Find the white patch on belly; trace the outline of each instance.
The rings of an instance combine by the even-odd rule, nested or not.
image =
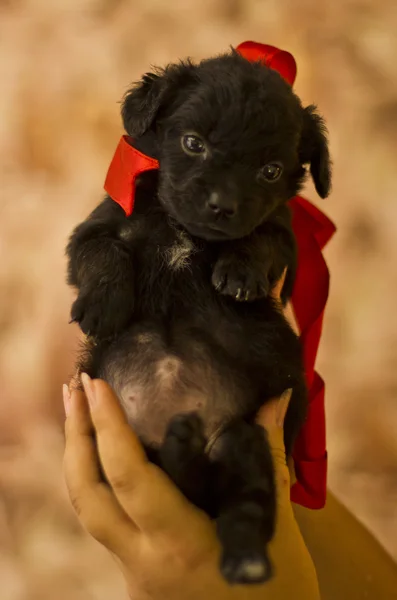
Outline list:
[[[178,240],[170,247],[166,250],[165,255],[166,261],[169,267],[174,270],[181,270],[189,265],[191,255],[195,252],[195,247],[193,241],[182,231],[178,230],[176,232]]]
[[[190,398],[186,398],[175,392],[175,388],[180,376],[182,362],[174,356],[166,356],[158,361],[151,381],[143,385],[136,385],[132,382],[124,386],[119,394],[129,422],[137,434],[147,440],[159,445],[162,441],[168,424],[173,415],[190,411]]]
[[[220,447],[223,427],[234,415],[239,402],[238,390],[228,389],[227,382],[219,380],[208,364],[204,365],[201,363],[187,364],[177,356],[164,354],[150,365],[150,377],[140,377],[139,370],[127,381],[111,382],[120,399],[130,424],[139,437],[156,445],[161,445],[170,420],[176,415],[196,411],[203,420],[205,434],[208,440],[207,451],[215,457]],[[136,341],[140,344],[152,343],[154,334],[148,332],[139,334]]]
[[[181,362],[178,358],[174,357],[167,356],[159,361],[157,365],[155,378],[156,378],[157,385],[160,390],[169,389],[173,387],[178,377],[181,366]]]

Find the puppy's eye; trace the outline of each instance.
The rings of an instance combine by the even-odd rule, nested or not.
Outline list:
[[[270,163],[261,168],[259,173],[260,177],[265,180],[269,182],[273,182],[277,181],[280,177],[282,173],[283,169],[281,164],[277,163]]]
[[[196,135],[192,134],[187,134],[182,136],[181,143],[182,143],[182,147],[185,152],[190,155],[197,155],[205,153],[206,147],[204,143],[201,138]]]

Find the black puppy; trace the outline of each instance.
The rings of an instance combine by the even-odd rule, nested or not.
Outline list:
[[[266,580],[272,572],[265,547],[274,534],[276,505],[273,465],[265,433],[253,420],[261,404],[292,387],[293,392],[285,424],[285,444],[289,453],[305,416],[306,392],[299,340],[268,293],[288,266],[282,297],[284,303],[291,296],[296,266],[296,250],[287,201],[300,190],[308,164],[319,195],[324,198],[330,189],[330,164],[324,124],[312,105],[305,109],[281,75],[258,63],[251,63],[234,52],[195,65],[185,61],[147,75],[125,97],[122,113],[125,128],[137,148],[159,159],[161,170],[144,174],[138,182],[134,212],[128,219],[120,206],[107,197],[75,231],[68,245],[69,283],[79,290],[72,310],[72,317],[91,338],[80,367],[94,377],[105,378],[117,392],[132,425],[147,447],[149,457],[161,466],[190,499],[216,519],[222,549],[221,570],[228,581],[253,583]]]

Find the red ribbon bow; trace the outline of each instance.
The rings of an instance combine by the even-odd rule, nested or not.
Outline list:
[[[324,383],[314,368],[321,334],[324,311],[328,297],[329,281],[329,273],[321,251],[335,231],[335,226],[322,212],[302,197],[297,196],[289,200],[293,215],[293,227],[298,246],[298,269],[291,301],[300,330],[303,349],[305,371],[309,395],[309,407],[306,421],[296,441],[293,454],[297,481],[291,489],[291,500],[311,509],[323,508],[326,498],[327,460],[324,400]],[[137,177],[146,171],[159,169],[159,161],[142,153],[132,146],[133,140],[127,136],[122,136],[109,168],[105,183],[105,190],[109,196],[123,208],[127,216],[131,215],[134,207],[135,187]],[[297,70],[295,60],[291,54],[272,46],[251,42],[244,42],[237,47],[237,51],[250,62],[258,61],[275,70],[292,86],[295,79]]]
[[[261,62],[266,66],[276,71],[292,86],[296,78],[297,68],[294,57],[288,52],[269,45],[262,44],[250,41],[246,41],[239,45],[235,50],[250,62]]]

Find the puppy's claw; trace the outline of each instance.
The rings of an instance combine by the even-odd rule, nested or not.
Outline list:
[[[251,294],[250,290],[244,291],[242,288],[238,288],[237,293],[234,298],[238,301],[244,301],[246,302],[250,300]]]

